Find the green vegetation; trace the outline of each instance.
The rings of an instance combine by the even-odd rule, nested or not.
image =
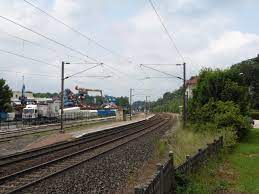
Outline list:
[[[259,120],[259,110],[251,110],[250,113],[251,118]]]
[[[233,65],[230,70],[232,74],[238,74],[242,77],[236,77],[235,81],[248,87],[249,87],[249,89],[251,96],[250,100],[251,108],[259,110],[259,56],[256,58],[255,58],[243,61],[240,63]]]
[[[196,154],[199,148],[205,148],[207,145],[207,143],[212,143],[217,136],[224,135],[226,134],[217,134],[212,130],[208,131],[196,131],[189,129],[183,129],[179,126],[176,130],[172,129],[172,132],[166,133],[168,134],[157,142],[155,154],[156,153],[156,158],[165,158],[169,157],[167,155],[170,150],[173,150],[174,154],[174,159],[176,166],[180,165],[181,164],[185,161],[185,156],[188,155],[192,155]]]
[[[6,83],[5,80],[1,79],[0,80],[0,112],[12,112],[13,108],[12,110],[11,103],[12,91]]]
[[[193,109],[190,113],[190,120],[192,123],[192,127],[197,130],[212,130],[220,132],[220,131],[225,130],[231,131],[234,133],[233,136],[234,138],[235,134],[238,138],[244,137],[247,133],[251,126],[250,125],[249,120],[247,117],[243,116],[240,110],[239,106],[232,101],[223,102],[221,101],[213,102],[215,101],[209,101],[208,103],[198,108]]]
[[[122,97],[116,97],[116,105],[118,105],[119,106],[127,109],[129,106],[129,99],[130,98],[126,97],[120,96]]]
[[[203,69],[198,76],[198,82],[196,87],[193,91],[193,96],[188,103],[188,129],[177,131],[168,140],[164,140],[158,144],[158,153],[161,155],[170,149],[174,151],[176,163],[178,164],[184,161],[187,154],[193,154],[208,141],[214,139],[218,136],[223,135],[225,148],[220,157],[216,157],[205,167],[197,173],[193,174],[190,178],[184,176],[181,180],[179,193],[211,193],[223,190],[238,192],[252,192],[259,193],[259,162],[258,158],[259,150],[259,130],[251,130],[251,121],[250,116],[254,118],[259,118],[259,57],[256,58],[247,60],[234,65],[228,69],[224,70],[216,69]],[[177,102],[181,102],[181,90],[179,90],[179,96],[174,96],[168,95],[173,93],[166,93],[163,97],[153,104],[153,110],[163,112],[178,112],[169,106]]]
[[[236,72],[236,69],[218,70],[205,69],[200,72],[198,83],[196,87],[193,91],[193,98],[189,102],[188,109],[189,107],[189,119],[192,125],[196,129],[200,129],[204,130],[209,129],[221,130],[225,130],[232,131],[239,139],[245,136],[251,127],[249,118],[248,118],[251,105],[251,95],[249,92],[249,87],[245,83],[237,81],[240,77],[240,73]]]
[[[224,190],[226,192],[230,192],[235,193],[239,192],[250,193],[259,193],[259,155],[259,129],[252,129],[249,133],[246,138],[241,141],[231,152],[224,152],[219,155],[219,157],[216,157],[203,167],[196,173],[192,174],[190,178],[187,178],[187,186],[182,193],[211,193]]]
[[[183,105],[182,104],[182,97],[181,99],[182,93],[182,88],[179,89],[172,92],[167,92],[164,94],[162,98],[160,98],[156,101],[151,103],[151,108],[153,112],[168,112],[179,113],[180,111],[179,106]]]
[[[33,93],[33,96],[39,98],[51,98],[56,97],[60,94],[56,93],[52,93],[46,92],[48,93]]]

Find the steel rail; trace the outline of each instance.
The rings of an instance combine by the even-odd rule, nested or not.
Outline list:
[[[61,157],[45,163],[39,165],[13,174],[2,178],[1,177],[0,181],[2,184],[9,180],[13,180],[18,177],[19,179],[19,176],[23,176],[23,178],[26,174],[36,170],[39,170],[41,168],[44,170],[50,166],[47,165],[54,165],[59,162],[70,159],[70,158],[75,157],[81,154],[85,154],[87,152],[93,151],[93,150],[109,144],[111,144],[117,141],[132,136],[141,132],[146,132],[134,138],[116,146],[113,148],[105,151],[87,159],[76,163],[77,164],[70,164],[63,169],[46,176],[38,178],[37,180],[31,180],[29,179],[31,182],[21,186],[19,186],[13,190],[6,192],[8,193],[12,193],[22,189],[42,180],[48,177],[61,172],[67,169],[75,166],[83,162],[88,161],[96,157],[101,154],[105,153],[118,147],[122,145],[147,133],[156,129],[169,123],[168,121],[170,121],[168,119],[164,119],[163,121],[157,124],[157,123],[151,126],[145,127],[142,129],[138,130],[126,135],[110,140],[107,141],[83,150]],[[26,181],[21,183],[23,184],[27,182]],[[33,179],[35,177],[29,177]],[[27,181],[28,182],[28,178]]]
[[[140,121],[121,126],[119,126],[98,131],[86,134],[80,138],[70,141],[62,142],[42,147],[13,154],[0,158],[0,168],[6,166],[4,165],[9,165],[15,162],[22,161],[26,159],[32,159],[32,158],[46,154],[52,153],[72,146],[77,146],[86,142],[94,141],[100,138],[103,138],[114,134],[118,132],[118,131],[122,131],[123,132],[132,128],[135,127],[141,126],[142,124],[146,122],[146,120],[141,120],[143,121]],[[154,121],[159,118],[154,116],[154,117],[150,118],[149,122]]]
[[[5,132],[0,132],[0,135],[6,135],[13,134],[15,135],[4,137],[0,137],[0,143],[3,142],[11,141],[13,139],[24,136],[28,135],[35,134],[43,132],[54,131],[59,130],[59,123],[55,122],[56,123],[53,123],[45,125],[41,125],[29,128],[30,127],[23,129],[17,130]],[[69,121],[68,120],[66,124],[70,126],[65,126],[66,128],[68,127],[80,125],[84,122],[95,123],[96,123],[99,121],[108,121],[115,118],[116,117],[108,117],[108,118],[101,120],[87,120],[87,119],[79,121],[73,122]],[[44,129],[47,127],[55,127],[57,128],[49,129]],[[25,133],[27,132],[32,132],[30,133]],[[18,134],[18,133],[22,133],[24,134]]]

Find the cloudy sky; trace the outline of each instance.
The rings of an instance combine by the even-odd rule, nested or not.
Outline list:
[[[148,64],[152,63],[167,64],[183,63],[183,61],[174,48],[168,37],[165,33],[148,0],[26,0],[0,0],[0,77],[4,77],[13,90],[21,90],[22,84],[22,75],[24,75],[27,89],[36,92],[58,92],[60,87],[61,61],[66,61],[72,63],[65,66],[65,71],[67,76],[91,67],[96,64],[85,64],[93,62],[104,63],[91,70],[69,79],[65,83],[65,87],[72,89],[77,85],[81,87],[103,89],[105,94],[117,96],[128,95],[130,88],[135,88],[135,99],[143,99],[146,94],[155,99],[165,92],[175,90],[181,85],[181,81],[173,78],[155,79],[143,79],[147,77],[160,77],[165,75],[144,68],[140,68],[139,64]],[[226,68],[235,63],[245,59],[255,57],[259,52],[259,14],[258,10],[259,0],[220,0],[216,1],[208,0],[153,0],[156,7],[183,56],[187,66],[187,77],[197,74],[202,67]],[[42,9],[66,24],[71,26],[90,38],[83,37],[31,6],[28,2]],[[182,76],[182,68],[177,66],[152,66],[158,69],[177,76]],[[7,20],[9,19],[67,47],[62,46],[19,26]],[[22,58],[23,56],[46,62],[42,63]],[[112,76],[109,78],[95,78],[91,76]],[[15,56],[4,51],[6,51],[21,55]]]

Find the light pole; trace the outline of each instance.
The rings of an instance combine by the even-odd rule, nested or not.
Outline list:
[[[68,76],[64,77],[64,65],[66,64],[70,64],[70,63],[62,61],[61,78],[61,128],[61,132],[64,132],[63,120],[64,108],[64,81],[69,78],[76,76],[79,74],[83,73],[87,71],[95,68],[101,65],[103,65],[103,63],[79,63],[82,64],[95,64],[95,66],[90,67],[81,71],[75,73]],[[98,77],[112,77],[110,76],[96,76]],[[72,63],[75,64],[80,64],[78,63]],[[95,77],[95,76],[91,76],[94,77]]]
[[[132,93],[133,89],[131,87],[130,90],[130,96],[129,103],[130,107],[129,105],[130,109],[130,120],[132,120]]]
[[[183,101],[184,99],[183,106],[184,111],[183,118],[183,128],[185,128],[187,123],[187,108],[186,93],[185,95],[186,91],[186,63],[183,63]]]
[[[62,132],[63,134],[64,130],[63,120],[64,108],[64,79],[65,81],[64,72],[64,65],[67,64],[71,64],[63,61],[62,60],[62,64],[61,77],[61,127],[60,132]]]
[[[148,97],[149,97],[151,96],[146,96],[145,105],[145,115],[147,119],[148,111],[149,111],[148,106]],[[149,107],[150,107],[150,106],[149,105]]]
[[[185,91],[186,93],[186,64],[185,62],[182,64],[141,64],[139,65],[144,67],[160,73],[164,74],[173,78],[175,78],[179,79],[183,81],[183,128],[185,128],[187,123],[187,101]],[[169,65],[183,66],[183,77],[176,76],[171,74],[148,66],[154,66],[156,65]],[[152,77],[146,77],[150,79]]]

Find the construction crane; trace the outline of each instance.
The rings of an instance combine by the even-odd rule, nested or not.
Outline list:
[[[84,88],[80,88],[77,86],[74,88],[78,91],[79,99],[82,102],[79,102],[79,106],[83,109],[88,108],[97,108],[98,106],[96,104],[96,100],[97,100],[95,96],[94,99],[94,104],[88,102],[87,104],[89,105],[86,105],[86,100],[85,102],[86,96],[90,96],[88,94],[88,92],[99,92],[101,97],[101,104],[103,104],[103,95],[102,90],[98,89],[92,89]]]
[[[102,92],[102,90],[98,89],[94,89],[80,88],[77,86],[76,85],[75,89],[78,90],[79,93],[82,94],[87,94],[88,96],[88,92],[99,92],[101,97],[103,97]]]

